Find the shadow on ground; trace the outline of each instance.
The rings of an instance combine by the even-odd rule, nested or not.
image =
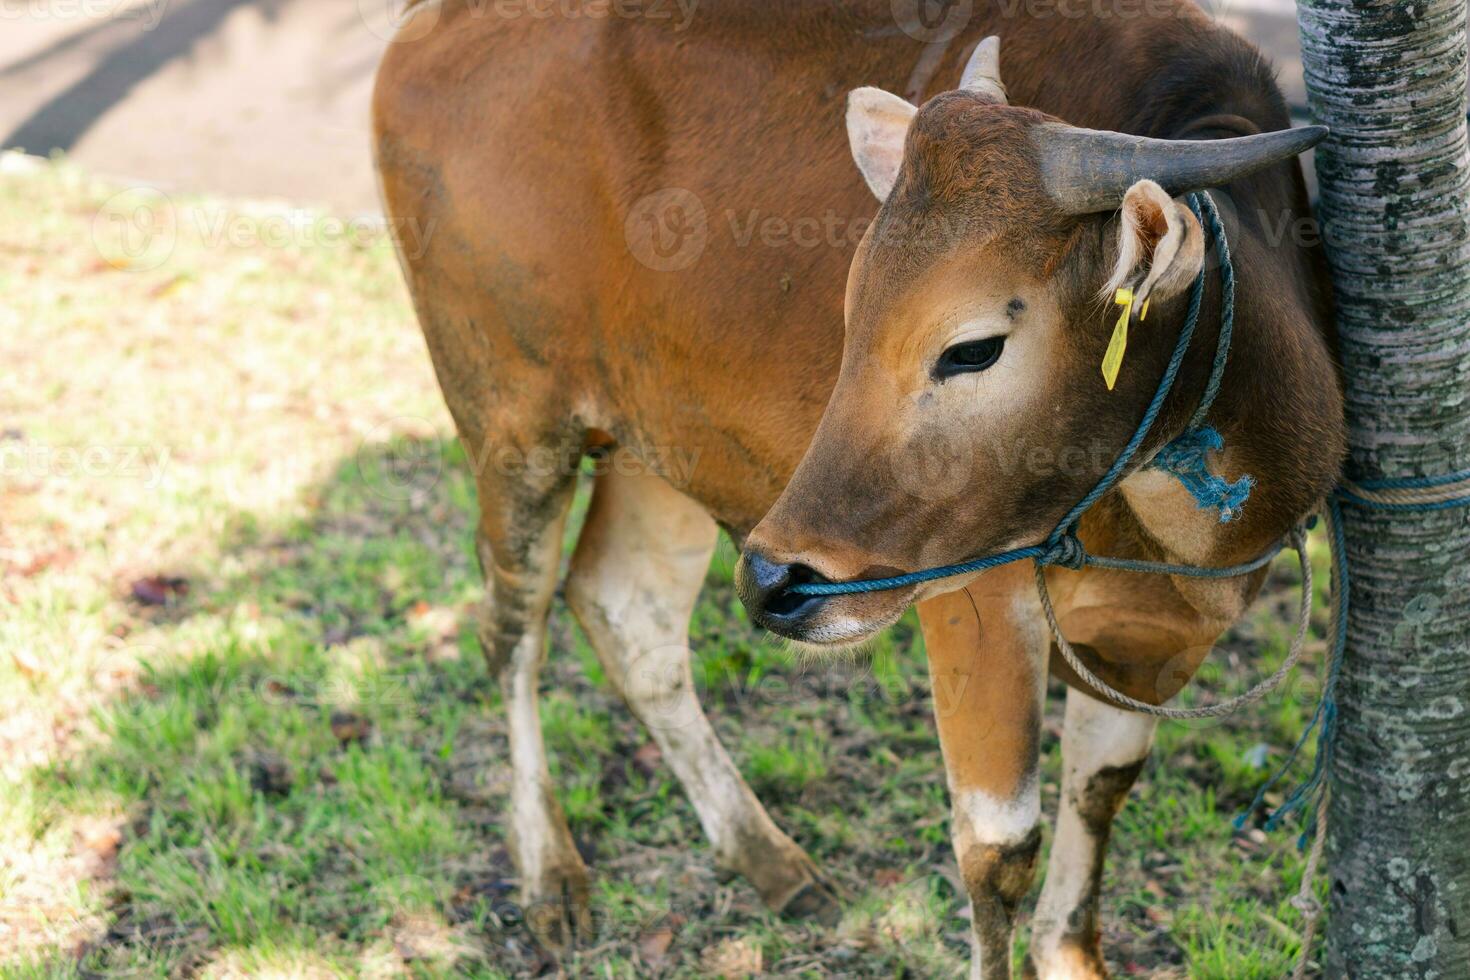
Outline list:
[[[480,583],[469,547],[474,486],[456,443],[401,441],[342,461],[331,478],[311,491],[312,516],[282,528],[243,514],[176,603],[136,610],[187,651],[164,662],[124,647],[145,666],[123,695],[102,710],[101,739],[31,778],[41,814],[106,809],[126,814],[108,898],[106,931],[79,950],[19,971],[71,975],[315,972],[537,976],[554,966],[525,925],[501,822],[509,775],[503,719],[470,626]],[[876,648],[870,661],[803,666],[749,628],[730,587],[729,546],[715,560],[694,628],[705,705],[748,777],[781,823],[836,875],[855,911],[839,930],[775,921],[742,882],[719,882],[692,810],[657,759],[657,750],[604,685],[596,660],[558,601],[544,686],[543,721],[572,830],[593,871],[596,932],[578,961],[686,976],[757,961],[765,971],[889,975],[907,963],[942,972],[962,964],[968,933],[949,869],[942,777],[915,637],[906,623]]]

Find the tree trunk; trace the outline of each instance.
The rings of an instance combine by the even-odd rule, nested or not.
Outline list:
[[[1353,480],[1444,475],[1470,468],[1470,162],[1466,139],[1466,0],[1301,0],[1298,6],[1308,89],[1313,112],[1333,133],[1317,153],[1322,219],[1336,291],[1351,447],[1348,475]],[[1349,642],[1342,669],[1327,852],[1331,886],[1326,975],[1333,978],[1470,977],[1470,509],[1460,507],[1429,513],[1392,513],[1346,504],[1344,510],[1352,580]]]

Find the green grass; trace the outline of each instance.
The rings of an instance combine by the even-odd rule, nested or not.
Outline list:
[[[519,917],[501,820],[509,778],[503,717],[472,636],[472,610],[480,589],[470,544],[474,487],[440,401],[385,238],[335,239],[307,217],[285,241],[262,234],[282,211],[204,199],[176,200],[139,225],[137,199],[60,163],[0,180],[0,615],[0,976],[530,976],[548,967]],[[666,770],[637,755],[648,739],[604,685],[600,666],[558,601],[543,699],[545,729],[569,822],[593,869],[598,937],[565,966],[576,976],[691,976],[757,963],[772,976],[950,976],[964,967],[968,935],[948,841],[948,811],[920,639],[910,616],[856,661],[801,661],[751,628],[731,588],[732,548],[721,545],[694,620],[695,673],[716,729],[779,823],[796,836],[847,893],[847,916],[833,930],[782,922],[768,914],[744,883],[719,881],[691,808]],[[1223,724],[1164,724],[1158,748],[1117,824],[1106,882],[1106,949],[1120,975],[1277,979],[1291,971],[1300,920],[1287,901],[1301,873],[1292,833],[1233,832],[1229,822],[1294,739],[1315,701],[1314,657],[1285,690]],[[1219,646],[1203,679],[1213,697],[1243,690],[1285,655],[1294,571],[1281,566],[1251,617]],[[149,575],[179,576],[189,587],[166,605],[144,605],[130,595],[132,583]],[[1048,715],[1046,802],[1054,807],[1059,696]],[[248,232],[237,244],[210,234],[222,221]],[[667,927],[673,939],[661,956],[648,943]],[[119,234],[154,234],[132,249]]]

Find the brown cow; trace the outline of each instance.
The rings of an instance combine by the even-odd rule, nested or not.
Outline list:
[[[954,807],[954,844],[973,907],[976,977],[1008,977],[1010,933],[1040,847],[1037,742],[1051,644],[1027,568],[1014,566],[917,590],[811,600],[785,591],[797,580],[862,578],[932,566],[1039,539],[1104,471],[1136,425],[1179,331],[1186,287],[1203,267],[1208,280],[1199,340],[1141,462],[1178,431],[1200,395],[1219,319],[1219,291],[1195,217],[1171,195],[1216,186],[1240,273],[1235,351],[1211,421],[1228,440],[1215,468],[1259,481],[1241,519],[1222,525],[1168,477],[1140,465],[1086,517],[1080,536],[1095,553],[1220,565],[1252,557],[1294,524],[1335,480],[1344,439],[1319,256],[1283,235],[1306,210],[1295,136],[1257,136],[1289,127],[1282,100],[1259,54],[1185,2],[1119,0],[1113,16],[988,2],[955,31],[896,22],[889,0],[830,3],[706,0],[688,20],[616,17],[601,3],[547,18],[469,0],[429,0],[415,9],[381,66],[374,103],[378,161],[390,217],[434,230],[421,254],[404,256],[404,267],[446,400],[479,471],[479,552],[488,583],[481,642],[505,695],[514,775],[509,829],[526,899],[554,912],[542,935],[561,942],[586,925],[587,876],[551,786],[536,707],[545,628],[578,461],[587,453],[622,454],[599,475],[565,591],[612,680],[685,786],[721,865],[746,877],[774,909],[832,917],[836,900],[808,856],[768,818],[717,740],[692,691],[686,628],[720,525],[746,546],[738,583],[756,621],[808,644],[852,643],[886,625],[918,599],[937,700],[935,709]],[[1095,907],[1108,829],[1152,743],[1153,721],[1106,705],[1068,682],[1061,812],[1031,950],[1041,976],[1104,976]],[[1066,634],[1104,680],[1153,703],[1173,696],[1260,586],[1261,573],[1224,584],[1052,569],[1049,579]],[[1153,295],[1111,392],[1097,367],[1117,314],[1105,294],[1118,283]],[[1218,144],[1127,143],[1117,133]],[[981,37],[1004,39],[1004,72]]]

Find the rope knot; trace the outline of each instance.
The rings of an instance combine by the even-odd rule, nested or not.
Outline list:
[[[1290,904],[1306,917],[1314,918],[1320,915],[1324,909],[1321,902],[1313,896],[1305,894],[1298,894],[1289,900]]]
[[[1192,496],[1201,509],[1217,509],[1221,523],[1227,523],[1236,518],[1249,496],[1254,483],[1253,478],[1246,474],[1233,483],[1209,472],[1208,455],[1223,448],[1223,437],[1211,426],[1202,426],[1188,431],[1163,447],[1151,463],[1152,467],[1175,476]]]
[[[1041,564],[1057,566],[1077,570],[1086,566],[1087,553],[1082,543],[1072,530],[1063,533],[1048,544],[1047,549],[1038,559]]]

